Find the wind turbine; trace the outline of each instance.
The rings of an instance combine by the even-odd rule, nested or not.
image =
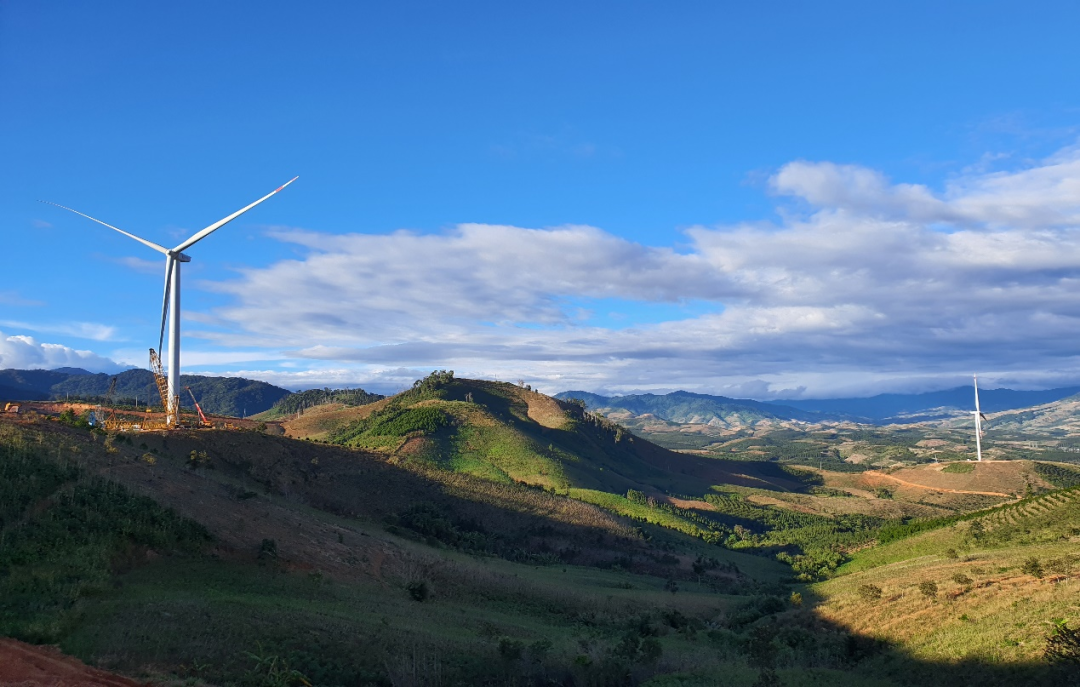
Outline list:
[[[973,375],[975,398],[975,410],[971,411],[975,418],[977,457],[978,461],[982,462],[981,448],[982,420],[986,420],[986,417],[981,413],[979,403],[977,380],[977,375]]]
[[[169,332],[167,425],[173,426],[179,418],[180,334],[180,264],[190,262],[191,258],[182,252],[210,234],[268,199],[295,181],[299,177],[295,177],[272,192],[239,210],[197,232],[174,248],[170,249],[134,235],[90,216],[67,207],[46,201],[40,201],[72,212],[125,235],[165,255],[165,278],[158,352],[162,350],[167,320]]]

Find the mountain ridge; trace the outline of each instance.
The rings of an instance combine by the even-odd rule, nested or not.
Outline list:
[[[581,399],[589,410],[608,412],[624,411],[636,416],[650,414],[662,420],[683,424],[731,424],[732,419],[752,426],[763,420],[810,422],[814,423],[848,421],[875,424],[903,424],[948,418],[972,409],[974,405],[974,393],[972,387],[957,387],[946,390],[916,394],[879,394],[875,396],[831,399],[760,401],[689,392],[680,390],[661,395],[648,393],[619,396],[607,396],[579,390],[559,392],[555,397],[564,400]],[[1055,402],[1080,394],[1080,387],[1064,387],[1047,390],[1021,391],[1003,388],[980,390],[981,409],[988,413],[1022,409]]]
[[[152,374],[149,370],[135,368],[113,375],[102,373],[93,374],[77,368],[63,368],[56,370],[30,370],[8,369],[0,370],[0,396],[6,400],[59,400],[70,397],[88,398],[103,397],[107,394],[113,377],[117,380],[114,399],[123,402],[137,399],[142,404],[158,405],[160,396]],[[233,416],[251,415],[270,409],[277,402],[293,392],[264,382],[236,377],[217,377],[197,375],[180,375],[180,385],[191,389],[204,411],[214,414]],[[181,390],[180,401],[182,408],[194,408],[190,395]]]

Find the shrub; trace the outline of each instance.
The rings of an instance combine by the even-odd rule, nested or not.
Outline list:
[[[872,584],[864,584],[859,586],[858,591],[860,598],[867,602],[875,602],[881,599],[883,592],[881,588]]]
[[[956,583],[964,586],[972,584],[973,580],[969,577],[963,573],[957,572],[952,576],[952,580]]]
[[[1047,643],[1044,652],[1044,659],[1054,663],[1064,663],[1076,665],[1080,665],[1080,627],[1072,629],[1062,620],[1058,620],[1053,633],[1047,637]]]
[[[938,592],[938,587],[936,583],[932,581],[923,581],[918,586],[920,592],[926,597],[931,599],[936,597]]]
[[[524,651],[524,644],[521,640],[516,640],[506,637],[500,639],[498,646],[498,652],[503,659],[513,662],[521,659]]]
[[[426,582],[422,580],[415,580],[406,584],[406,590],[412,599],[419,602],[422,602],[428,599],[430,595],[430,590]]]
[[[263,560],[270,559],[275,559],[278,557],[278,553],[275,539],[263,539],[260,545],[258,553],[258,558]]]
[[[1045,568],[1048,572],[1056,574],[1069,575],[1072,571],[1072,561],[1068,558],[1063,557],[1047,561]]]
[[[1025,560],[1021,567],[1021,571],[1025,573],[1041,579],[1044,575],[1044,570],[1038,558],[1032,556]]]

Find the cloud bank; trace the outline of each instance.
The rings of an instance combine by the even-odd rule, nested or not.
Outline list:
[[[1036,386],[1080,381],[1076,343],[1080,316],[1080,148],[1073,147],[1019,170],[958,176],[940,189],[891,181],[880,172],[860,166],[798,161],[783,166],[768,181],[781,211],[779,220],[687,229],[684,247],[642,245],[590,226],[540,228],[463,223],[439,234],[335,235],[308,230],[275,229],[271,236],[304,249],[303,257],[241,272],[237,280],[204,286],[228,295],[230,302],[211,317],[231,333],[201,332],[221,345],[277,347],[309,370],[355,370],[358,382],[392,370],[452,367],[462,374],[528,380],[548,390],[579,388],[613,391],[680,388],[768,397],[917,389],[960,383],[978,370],[991,383]],[[668,306],[670,317],[644,322],[637,308]],[[614,307],[627,324],[616,329],[597,316]],[[680,315],[681,306],[697,303],[694,316]]]
[[[124,368],[112,361],[87,350],[77,350],[63,345],[51,343],[40,343],[30,336],[20,335],[6,336],[0,331],[0,369],[53,369],[59,367],[78,367],[93,372],[118,372]]]

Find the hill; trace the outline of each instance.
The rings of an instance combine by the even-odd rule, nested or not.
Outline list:
[[[353,407],[365,405],[381,400],[385,396],[367,392],[361,388],[343,389],[313,389],[292,393],[279,399],[270,409],[257,414],[253,419],[268,421],[278,419],[295,414],[302,415],[315,408],[330,405],[337,407]]]
[[[763,462],[728,462],[673,452],[638,437],[618,425],[577,405],[508,383],[458,379],[437,372],[401,394],[362,408],[320,414],[316,425],[302,419],[283,422],[287,435],[303,437],[306,430],[327,442],[385,453],[396,458],[420,461],[504,483],[525,483],[565,493],[572,489],[624,494],[631,489],[652,493],[684,492],[702,493],[717,483],[765,485],[786,490],[801,488],[800,482],[775,465]],[[336,415],[341,419],[331,432],[326,431]]]
[[[1046,638],[1078,624],[1076,600],[1080,595],[1080,492],[1073,488],[997,507],[975,517],[954,518],[935,529],[860,552],[840,570],[840,576],[814,587],[822,597],[821,616],[883,641],[902,643],[914,657],[937,662],[966,661],[974,679],[994,680],[971,659],[976,656],[990,662],[1015,665],[1040,662],[1047,645]],[[1080,646],[1073,645],[1073,661],[1080,660]]]
[[[98,399],[107,395],[111,381],[115,376],[117,384],[114,398],[119,402],[133,403],[137,399],[140,404],[160,405],[160,397],[152,374],[149,370],[131,369],[115,375],[93,374],[77,369],[55,370],[23,370],[7,369],[0,371],[0,397],[12,400],[43,400],[73,398]],[[260,381],[239,378],[181,375],[180,386],[189,386],[205,411],[214,414],[240,417],[265,411],[292,392]],[[180,395],[181,407],[194,409],[190,396],[185,392]]]

